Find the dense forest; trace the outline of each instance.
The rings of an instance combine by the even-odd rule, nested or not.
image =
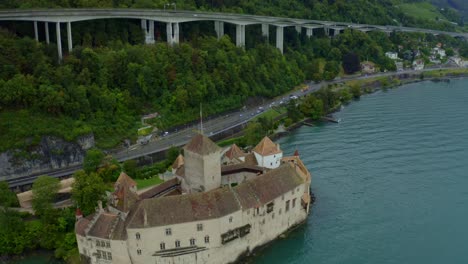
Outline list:
[[[348,30],[334,38],[325,37],[323,32],[316,32],[316,36],[310,39],[291,28],[285,30],[285,55],[281,54],[273,45],[266,45],[260,33],[260,26],[247,27],[246,50],[233,45],[234,27],[226,26],[226,35],[219,41],[214,37],[213,26],[210,22],[189,23],[182,28],[182,42],[174,47],[168,46],[164,40],[164,34],[157,34],[158,42],[154,45],[144,45],[142,32],[136,20],[100,20],[73,23],[74,51],[66,55],[62,63],[58,63],[55,44],[48,45],[43,42],[37,42],[29,37],[33,35],[31,23],[3,23],[4,28],[0,32],[0,60],[2,67],[0,78],[0,129],[2,136],[0,151],[16,148],[20,149],[38,143],[42,135],[56,135],[71,141],[80,135],[93,132],[100,148],[108,148],[118,145],[125,138],[135,139],[140,115],[152,112],[161,113],[155,124],[161,130],[196,119],[201,102],[207,115],[242,107],[248,98],[263,97],[270,98],[284,93],[305,80],[330,80],[344,73],[354,73],[350,63],[359,69],[359,62],[367,60],[375,62],[381,71],[395,70],[395,64],[383,54],[387,51],[396,51],[399,45],[405,46],[401,53],[418,48],[422,40],[427,45],[420,48],[427,54],[435,43],[441,42],[448,47],[458,48],[466,56],[467,44],[449,37],[418,34],[393,33],[389,35],[379,32],[364,33],[359,31]]]

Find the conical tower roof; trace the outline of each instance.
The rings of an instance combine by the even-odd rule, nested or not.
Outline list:
[[[137,185],[135,181],[124,172],[121,172],[121,173],[118,178],[116,182],[115,181],[115,185],[130,187],[133,187]]]
[[[207,155],[215,152],[219,152],[221,151],[220,147],[215,144],[212,140],[205,136],[200,134],[196,134],[191,140],[184,148],[187,151],[193,152],[198,154],[201,155]]]
[[[267,156],[280,153],[282,152],[279,147],[279,146],[274,143],[274,141],[273,143],[269,137],[265,136],[260,142],[253,150],[255,152],[263,156]]]
[[[181,167],[183,164],[184,166],[184,158],[180,153],[179,155],[174,162],[172,166],[173,169],[177,169]]]
[[[229,150],[224,155],[230,159],[238,158],[240,157],[244,157],[246,154],[235,144],[233,144]]]

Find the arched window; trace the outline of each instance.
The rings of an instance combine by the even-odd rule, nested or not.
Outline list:
[[[136,239],[139,240],[140,240],[141,236],[140,237],[140,233],[136,233]]]

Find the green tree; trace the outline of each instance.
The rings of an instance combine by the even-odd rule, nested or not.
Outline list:
[[[260,123],[256,122],[250,122],[244,130],[244,136],[245,144],[248,146],[254,146],[265,136],[264,131]]]
[[[322,117],[324,113],[323,104],[322,100],[319,99],[312,95],[309,95],[303,102],[300,106],[301,111],[304,115],[313,119],[314,120],[318,120]]]
[[[360,70],[361,66],[360,65],[360,60],[358,55],[354,53],[348,53],[343,56],[343,68],[346,74],[352,74]]]
[[[296,100],[292,99],[288,101],[287,108],[287,115],[293,122],[297,122],[299,120],[303,117],[297,105],[295,104],[297,104]]]
[[[106,187],[101,177],[96,173],[92,172],[89,174],[84,171],[80,170],[74,174],[75,181],[73,185],[72,194],[72,199],[77,207],[80,208],[85,215],[91,214],[95,209],[99,200],[104,200],[105,196]]]
[[[362,93],[361,89],[358,85],[355,85],[351,86],[351,90],[350,88],[351,94],[352,94],[354,99],[359,99]]]
[[[4,181],[0,181],[0,206],[7,207],[13,207],[18,206],[18,201],[17,197],[14,192],[12,192],[9,188],[8,183]]]
[[[86,155],[83,162],[83,168],[87,173],[96,172],[98,168],[101,164],[105,156],[105,155],[101,150],[94,148],[93,149],[89,149],[86,153]]]
[[[53,204],[58,192],[60,187],[59,180],[55,178],[48,176],[39,176],[34,182],[32,188],[33,197],[32,198],[32,206],[36,214],[37,215],[45,217],[53,211]]]

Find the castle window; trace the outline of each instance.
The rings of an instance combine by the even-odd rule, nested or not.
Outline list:
[[[203,224],[199,223],[201,224],[197,224],[197,231],[203,231]]]
[[[96,240],[96,247],[100,247],[100,241],[98,240]]]
[[[107,256],[106,252],[102,251],[102,258],[105,260],[107,260]]]
[[[101,256],[101,251],[99,250],[97,250],[97,257],[96,255],[97,259],[101,259],[102,255]]]
[[[290,200],[286,201],[285,213],[286,212],[290,211],[289,210],[290,204]]]
[[[136,233],[136,239],[139,240],[140,240],[141,236],[140,237],[140,233]]]
[[[292,201],[292,208],[294,208],[296,203],[296,199],[295,197]]]
[[[161,243],[160,244],[160,248],[161,250],[165,250],[165,243],[163,242]]]
[[[110,248],[110,242],[106,242],[106,247],[109,248]]]
[[[166,231],[166,236],[168,236],[172,235],[172,231],[171,228],[166,228],[165,233]]]
[[[257,216],[259,213],[259,208],[257,206],[256,211]]]
[[[205,239],[205,243],[209,243],[209,236],[205,236],[204,241]]]
[[[141,255],[141,249],[138,249],[137,252],[138,255]]]
[[[112,253],[111,252],[107,252],[107,256],[108,260],[112,260]]]
[[[273,164],[271,161],[270,165],[272,166]]]
[[[191,246],[195,246],[195,239],[193,238],[190,239],[190,244]]]
[[[232,215],[229,219],[229,222],[232,223],[233,218]]]
[[[175,242],[175,247],[178,248],[180,247],[180,242],[181,241],[177,240]]]
[[[268,204],[267,205],[267,213],[271,213],[274,209],[274,203],[272,202]]]

